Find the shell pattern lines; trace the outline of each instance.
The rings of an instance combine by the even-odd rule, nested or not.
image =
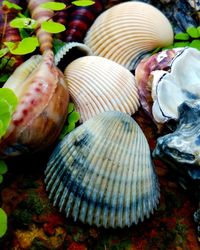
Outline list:
[[[143,221],[144,217],[149,217],[153,210],[157,206],[159,195],[159,186],[152,162],[149,147],[146,139],[142,131],[135,121],[128,115],[123,113],[110,111],[98,115],[87,121],[77,128],[64,138],[54,151],[49,161],[45,172],[47,189],[50,193],[49,197],[54,201],[54,205],[58,205],[59,209],[66,214],[67,217],[72,216],[75,220],[80,220],[85,223],[93,224],[97,226],[111,227],[115,228],[129,226],[139,221]]]

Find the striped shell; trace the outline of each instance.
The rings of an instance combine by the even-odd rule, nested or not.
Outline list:
[[[143,221],[144,217],[148,217],[152,213],[158,202],[159,196],[159,188],[156,176],[152,165],[149,147],[146,139],[142,131],[135,121],[129,115],[119,112],[105,112],[92,118],[71,132],[56,148],[49,161],[45,172],[47,189],[50,193],[49,198],[54,200],[54,205],[57,205],[61,211],[65,213],[67,217],[72,216],[75,220],[80,220],[85,223],[94,224],[98,226],[111,227],[115,228],[120,227],[130,226],[134,223],[138,223],[139,220]]]
[[[84,41],[87,46],[91,48],[93,54],[105,57],[119,63],[129,69],[133,69],[136,62],[141,56],[158,47],[163,47],[173,43],[173,31],[171,25],[166,17],[157,9],[151,5],[137,1],[135,2],[128,2],[119,4],[107,10],[99,16],[91,27],[86,36]]]
[[[64,36],[64,40],[67,42],[82,42],[85,35],[88,30],[98,15],[103,11],[106,0],[95,0],[93,5],[84,7],[75,6],[73,5],[71,9],[72,9],[70,14],[69,12],[69,19],[67,25],[66,23],[67,28]]]
[[[134,76],[127,69],[116,63],[112,61],[105,58],[94,56],[86,56],[77,59],[68,65],[64,73],[66,80],[68,84],[69,92],[72,99],[75,104],[77,110],[81,116],[81,121],[85,121],[95,115],[105,111],[119,111],[127,113],[132,114],[136,112],[139,106],[139,99]]]

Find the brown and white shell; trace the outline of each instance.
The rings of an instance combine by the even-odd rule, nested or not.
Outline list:
[[[94,55],[105,57],[114,61],[124,66],[129,69],[133,69],[138,58],[150,51],[158,47],[163,47],[173,43],[173,32],[171,24],[165,16],[156,8],[149,4],[133,1],[119,4],[103,12],[95,21],[89,30],[84,40],[85,44],[90,47]]]
[[[111,111],[102,113],[90,119],[74,130],[63,139],[54,151],[49,161],[45,172],[47,189],[50,193],[49,197],[54,201],[54,205],[57,205],[61,211],[65,213],[67,217],[73,217],[75,221],[80,220],[85,223],[92,225],[107,227],[121,227],[130,226],[144,220],[145,217],[149,217],[157,205],[159,197],[159,184],[152,164],[150,150],[146,139],[142,131],[135,121],[128,115],[124,113]]]
[[[139,105],[139,99],[138,92],[136,87],[134,75],[128,70],[122,66],[112,61],[102,57],[94,56],[86,56],[77,59],[72,62],[68,66],[65,70],[64,74],[66,78],[68,85],[70,95],[76,107],[76,110],[80,113],[81,121],[85,121],[97,114],[101,113],[105,111],[119,111],[127,113],[131,115],[135,113],[138,109]]]

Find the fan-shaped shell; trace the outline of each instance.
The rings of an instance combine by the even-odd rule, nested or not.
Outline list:
[[[134,77],[132,73],[125,68],[118,64],[112,61],[105,58],[94,56],[86,56],[77,59],[68,65],[64,72],[68,85],[70,95],[72,99],[75,104],[77,111],[80,113],[82,121],[85,121],[95,115],[105,111],[119,111],[131,114],[135,113],[139,106],[139,99]]]
[[[151,5],[140,2],[125,2],[127,3],[122,3],[115,6],[102,13],[94,22],[87,34],[84,41],[87,46],[91,48],[92,52],[96,55],[102,56],[112,60],[132,70],[136,60],[136,59],[142,55],[158,47],[163,47],[173,43],[173,31],[170,23],[166,17],[157,9]]]
[[[92,118],[71,132],[56,148],[50,159],[45,173],[46,177],[47,190],[50,191],[50,199],[54,199],[54,205],[57,205],[67,216],[71,216],[76,220],[80,220],[85,223],[94,224],[98,226],[111,227],[120,227],[129,226],[149,216],[157,204],[159,196],[159,189],[157,179],[152,165],[149,147],[146,139],[142,131],[135,121],[129,115],[119,112],[105,112]]]

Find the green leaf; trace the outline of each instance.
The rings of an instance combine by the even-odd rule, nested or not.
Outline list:
[[[70,114],[68,117],[68,120],[69,124],[72,123],[76,123],[80,118],[80,114],[78,112],[74,111],[71,113]]]
[[[72,112],[75,108],[75,107],[74,103],[70,102],[68,106],[68,114]]]
[[[4,176],[0,175],[0,185],[3,181],[3,177]],[[0,225],[1,227],[1,223]]]
[[[174,48],[181,47],[185,47],[189,45],[189,42],[175,42],[173,46]]]
[[[191,27],[187,28],[186,32],[187,30],[187,33],[191,36],[189,37],[195,38],[199,38],[200,36],[197,28],[195,27]]]
[[[3,160],[0,160],[0,173],[1,175],[5,174],[8,170],[7,166]]]
[[[192,41],[189,45],[189,47],[195,48],[199,50],[200,50],[200,40],[195,39],[195,40]]]
[[[87,0],[76,0],[78,1],[74,1],[71,3],[77,6],[81,6],[84,7],[92,5],[96,2],[88,0]]]
[[[200,37],[200,26],[197,27],[197,29]]]
[[[6,100],[2,99],[0,99],[0,120],[2,123],[0,125],[0,137],[4,135],[6,132],[10,122],[11,121],[12,109],[11,105],[9,105],[9,104]]]
[[[11,107],[12,108],[12,112],[14,111],[18,103],[18,99],[14,92],[11,89],[7,88],[0,88],[0,99],[3,99],[7,101]]]
[[[22,28],[22,30],[20,27],[19,31],[21,39],[27,38],[31,36],[30,35],[26,30]]]
[[[10,76],[12,74],[7,73],[0,76],[0,83],[5,83]]]
[[[176,34],[175,37],[176,40],[186,40],[184,41],[189,40],[189,35],[186,33],[181,32],[181,33]]]
[[[75,123],[71,123],[63,127],[62,131],[59,137],[60,141],[61,140],[70,132],[75,128]]]
[[[3,209],[1,207],[0,209],[0,237],[1,237],[6,233],[7,229],[7,215]]]
[[[66,5],[64,3],[56,2],[48,2],[40,4],[40,7],[53,10],[54,11],[58,11],[62,10],[66,8]]]
[[[32,53],[39,45],[38,41],[36,37],[28,37],[30,38],[25,38],[20,42],[15,43],[13,42],[4,42],[4,43],[9,49],[12,54],[17,55],[22,55],[30,53]]]
[[[55,39],[54,38],[53,43],[54,54],[56,54],[60,48],[66,44],[66,43],[62,41],[59,39]]]
[[[11,8],[18,10],[22,10],[22,8],[18,5],[14,3],[12,3],[8,1],[3,1],[2,5],[4,5],[8,7],[6,8],[13,9]]]
[[[18,17],[14,19],[10,22],[10,26],[14,28],[19,28],[34,29],[36,28],[38,24],[36,20],[29,18],[20,18]]]
[[[9,51],[9,49],[8,48],[4,48],[0,50],[0,58],[1,58],[6,55]]]
[[[43,23],[42,21],[41,28],[45,31],[51,33],[59,33],[65,30],[66,29],[65,26],[59,23],[51,21],[44,21]]]

